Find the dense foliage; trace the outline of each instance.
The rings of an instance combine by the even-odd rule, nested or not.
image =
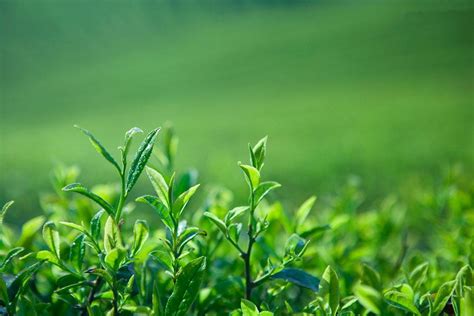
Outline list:
[[[41,203],[45,214],[27,221],[19,233],[2,222],[7,210],[16,211],[9,201],[0,212],[0,315],[130,315],[274,315],[438,315],[443,314],[474,315],[474,288],[472,268],[474,260],[474,191],[471,180],[454,167],[435,187],[414,187],[402,202],[392,195],[374,207],[366,209],[357,181],[351,181],[324,207],[312,212],[316,197],[309,197],[296,211],[288,210],[275,197],[276,182],[264,180],[267,139],[262,139],[254,146],[249,146],[249,163],[238,163],[248,187],[248,202],[244,205],[234,205],[231,192],[222,188],[209,189],[202,203],[189,203],[199,188],[195,170],[178,174],[173,171],[178,141],[171,129],[165,129],[161,147],[153,149],[159,128],[147,134],[130,161],[129,153],[132,140],[142,130],[135,127],[126,133],[118,161],[88,130],[81,129],[95,148],[117,171],[119,185],[99,185],[90,189],[76,182],[79,175],[76,168],[58,168],[53,175],[54,193],[42,196]],[[139,196],[136,201],[154,209],[156,221],[130,220],[141,215],[132,213],[136,203],[129,198],[142,172],[147,175],[156,194]]]

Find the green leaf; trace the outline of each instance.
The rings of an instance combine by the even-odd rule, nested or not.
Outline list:
[[[159,316],[164,314],[163,307],[161,301],[161,297],[159,289],[159,283],[156,279],[153,283],[152,303],[152,315],[155,316]]]
[[[10,201],[6,203],[5,203],[2,208],[0,212],[0,225],[4,224],[3,223],[3,221],[8,209],[9,209],[14,202],[15,201]]]
[[[50,249],[56,256],[59,260],[60,258],[60,239],[59,234],[56,227],[54,223],[50,221],[48,221],[43,227],[43,238],[46,243]]]
[[[79,271],[81,271],[83,263],[85,252],[85,245],[84,241],[86,236],[85,234],[79,234],[74,240],[71,246],[70,251],[69,258],[74,267]]]
[[[309,229],[301,233],[300,236],[303,238],[310,238],[315,235],[319,233],[321,233],[331,229],[331,226],[329,225],[320,225],[322,226],[317,226]]]
[[[140,197],[135,200],[138,202],[145,203],[151,206],[158,214],[162,222],[172,231],[174,230],[175,225],[173,221],[169,210],[166,206],[161,203],[160,199],[154,196],[149,195],[145,195]]]
[[[208,212],[204,212],[204,214],[203,215],[210,219],[219,229],[223,234],[227,236],[227,228],[224,222],[215,215],[212,213]]]
[[[13,258],[18,255],[25,250],[24,249],[23,247],[14,247],[16,248],[12,248],[6,255],[0,265],[0,271],[4,269]]]
[[[471,267],[468,265],[464,265],[458,272],[455,279],[456,283],[454,291],[455,293],[452,298],[453,308],[455,309],[456,315],[461,315],[466,309],[466,307],[469,308],[469,305],[464,298],[466,296],[468,302],[471,294],[473,299],[474,297],[469,291],[464,287],[473,285],[473,276]]]
[[[0,278],[0,301],[4,302],[7,306],[9,302],[9,300],[8,291],[7,286],[5,282],[1,276]]]
[[[91,235],[96,241],[98,240],[100,236],[101,226],[101,219],[105,211],[103,210],[101,210],[95,214],[92,218],[90,224],[90,229]]]
[[[240,233],[242,229],[242,223],[233,223],[229,225],[227,230],[228,230],[229,237],[237,243],[238,243],[240,235]]]
[[[76,125],[73,127],[75,127],[81,130],[89,139],[91,143],[98,153],[99,153],[107,160],[114,165],[117,170],[121,173],[121,168],[112,156],[106,149],[91,132]]]
[[[285,246],[285,255],[288,256],[295,256],[299,257],[302,256],[306,248],[307,244],[306,240],[300,237],[300,236],[296,234],[292,234],[288,239]]]
[[[184,209],[192,196],[193,196],[200,185],[198,184],[197,184],[181,194],[178,197],[175,201],[173,205],[173,213],[175,216],[175,218],[180,218],[181,215]]]
[[[52,252],[48,250],[37,251],[35,258],[39,260],[45,260],[53,264],[59,265],[59,260],[56,255]]]
[[[251,161],[253,166],[259,170],[261,170],[264,164],[264,163],[266,152],[267,135],[265,137],[258,141],[251,151]]]
[[[440,315],[453,293],[455,287],[456,281],[450,281],[441,285],[441,286],[436,294],[435,299],[432,306],[431,314],[434,315]]]
[[[396,307],[416,315],[421,315],[419,311],[413,302],[413,298],[410,298],[409,295],[393,290],[389,290],[391,291],[387,291],[384,295],[384,298],[391,304]]]
[[[45,220],[43,216],[39,216],[34,218],[33,218],[25,223],[22,227],[22,231],[18,242],[17,245],[22,247],[29,248],[30,245],[37,233],[41,228],[42,227]]]
[[[243,299],[242,298],[241,303],[242,316],[258,316],[259,314],[259,312],[257,306],[250,301]]]
[[[266,181],[268,182],[263,182],[258,185],[259,186],[254,189],[254,205],[258,205],[265,196],[271,191],[282,186],[278,183],[273,181]]]
[[[114,248],[109,251],[105,257],[105,262],[109,267],[111,269],[114,271],[117,271],[121,265],[122,261],[125,257],[126,253],[125,252],[122,248]]]
[[[102,207],[110,216],[114,216],[115,212],[113,207],[106,201],[96,194],[92,192],[82,185],[83,184],[78,183],[74,183],[66,186],[62,189],[63,191],[68,192],[75,192],[87,197]]]
[[[319,288],[320,280],[308,273],[302,270],[293,268],[286,268],[272,275],[271,279],[281,279],[309,289],[316,292]]]
[[[109,216],[106,222],[104,230],[104,248],[106,253],[108,253],[114,249],[117,248],[123,248],[122,240],[121,239],[120,232],[115,222],[114,218]]]
[[[170,209],[170,205],[169,194],[170,189],[165,179],[161,173],[154,169],[149,167],[146,167],[146,171],[148,178],[149,178],[161,204],[162,204],[168,209]]]
[[[307,218],[316,200],[316,196],[312,196],[304,202],[303,203],[298,209],[295,216],[296,218],[296,223],[295,230],[303,225]]]
[[[181,316],[185,315],[197,296],[203,278],[206,265],[206,261],[205,257],[200,257],[191,261],[178,272],[175,286],[173,292],[168,300],[165,310],[165,316]]]
[[[233,220],[241,216],[244,212],[248,210],[250,208],[247,206],[239,206],[241,207],[236,207],[230,210],[226,215],[224,220],[226,224],[226,225],[230,225],[230,222],[231,224]]]
[[[382,298],[380,292],[369,286],[360,284],[354,288],[354,293],[357,297],[362,306],[363,306],[368,310],[375,314],[380,315],[381,311],[381,306]]]
[[[86,228],[80,225],[70,222],[61,221],[60,224],[71,228],[76,230],[84,234],[87,234],[87,232]]]
[[[16,275],[14,279],[8,287],[8,294],[9,300],[14,307],[16,302],[20,296],[27,286],[28,282],[33,275],[40,267],[43,262],[42,260],[41,262],[37,262],[29,266]]]
[[[332,315],[336,315],[339,307],[340,298],[339,285],[339,280],[336,272],[329,266],[328,266],[324,272],[320,283],[319,288],[321,296],[329,296],[329,305],[331,309]]]
[[[138,133],[143,133],[143,132],[140,128],[136,127],[134,127],[132,128],[126,132],[124,142],[123,147],[119,148],[122,150],[122,156],[123,162],[125,162],[130,147],[131,141],[134,135]]]
[[[126,193],[128,194],[136,183],[146,164],[147,163],[153,149],[154,142],[158,133],[160,129],[156,128],[148,134],[140,145],[132,162],[128,174],[126,189]]]
[[[141,249],[144,244],[148,238],[149,234],[149,229],[146,221],[142,220],[137,220],[135,223],[133,231],[134,237],[133,245],[131,255],[132,253],[132,257],[136,255]]]
[[[180,234],[177,240],[178,248],[178,253],[181,253],[185,245],[197,236],[200,235],[206,235],[206,233],[202,230],[196,227],[188,227]]]
[[[428,272],[429,266],[428,262],[424,262],[413,269],[413,271],[409,274],[408,279],[409,283],[416,292],[425,281],[426,281]]]
[[[363,284],[368,285],[380,291],[382,289],[382,285],[380,275],[377,271],[365,263],[362,263],[362,280],[361,280]]]
[[[251,166],[242,164],[239,163],[239,166],[243,171],[250,186],[252,191],[253,191],[254,188],[257,188],[260,182],[260,175],[259,171],[255,168]]]

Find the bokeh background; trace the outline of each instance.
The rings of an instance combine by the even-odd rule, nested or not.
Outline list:
[[[369,199],[376,199],[411,181],[432,181],[448,166],[460,163],[466,172],[472,172],[474,157],[474,6],[472,1],[246,1],[242,0],[198,1],[22,1],[0,0],[1,89],[0,137],[0,200],[18,200],[12,222],[20,222],[38,211],[38,193],[49,190],[49,172],[58,163],[81,165],[81,180],[85,184],[114,181],[114,171],[90,146],[87,139],[71,126],[76,123],[91,130],[112,150],[121,144],[124,131],[135,125],[147,130],[171,120],[180,138],[178,169],[197,167],[201,173],[201,182],[207,185],[219,183],[239,192],[245,189],[236,161],[247,159],[247,144],[269,134],[269,152],[265,175],[285,185],[280,194],[293,203],[299,203],[304,195],[333,193],[352,175],[358,175]],[[142,189],[149,190],[148,183],[141,181]]]

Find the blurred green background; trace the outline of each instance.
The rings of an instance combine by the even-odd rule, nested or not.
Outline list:
[[[284,186],[280,194],[298,203],[303,196],[335,191],[350,174],[359,175],[369,197],[376,198],[389,192],[414,175],[430,180],[445,166],[458,162],[471,171],[474,159],[474,60],[474,7],[472,1],[178,1],[19,1],[1,0],[0,4],[1,88],[0,142],[0,200],[15,199],[17,203],[14,221],[20,221],[38,211],[38,193],[49,189],[48,175],[55,163],[78,164],[82,168],[81,182],[89,185],[97,181],[105,183],[115,179],[114,170],[93,150],[85,137],[71,126],[76,123],[91,130],[112,150],[122,143],[123,132],[135,125],[147,130],[172,121],[180,138],[178,168],[193,166],[201,171],[201,182],[208,185],[218,183],[238,190],[245,188],[236,161],[247,160],[247,144],[269,134],[269,157],[265,168],[267,177],[280,181]]]

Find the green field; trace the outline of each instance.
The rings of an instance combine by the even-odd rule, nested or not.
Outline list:
[[[203,171],[201,184],[221,183],[231,188],[240,187],[241,175],[235,163],[236,157],[246,160],[241,148],[269,134],[269,161],[267,174],[289,188],[286,194],[299,197],[332,192],[351,175],[359,175],[366,191],[375,198],[388,192],[415,177],[430,178],[451,164],[462,163],[467,173],[472,171],[474,156],[474,59],[474,12],[472,2],[415,1],[351,2],[230,1],[226,2],[144,1],[96,2],[82,1],[0,1],[1,92],[0,137],[0,200],[16,199],[20,215],[11,220],[19,222],[31,212],[36,212],[38,190],[49,190],[48,175],[55,163],[80,164],[82,171],[81,181],[87,184],[97,180],[107,182],[114,170],[105,166],[73,124],[78,124],[91,130],[110,148],[118,146],[116,137],[134,125],[148,130],[171,120],[181,138],[178,167],[196,166]]]

